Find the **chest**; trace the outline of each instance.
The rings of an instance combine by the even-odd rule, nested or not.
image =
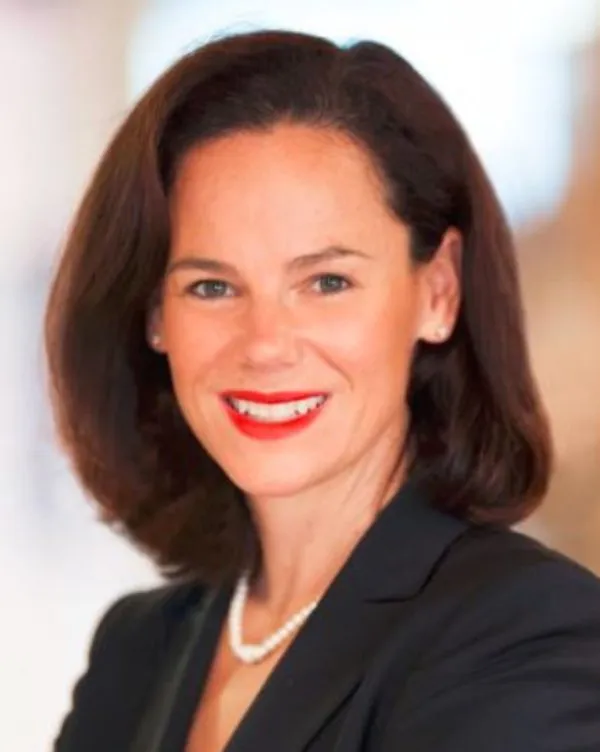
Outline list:
[[[225,643],[221,640],[195,713],[186,747],[185,752],[223,752],[260,692],[281,656],[275,655],[259,664],[248,666],[240,663],[233,658]]]
[[[378,749],[379,730],[387,727],[388,719],[419,656],[436,641],[436,634],[446,622],[448,603],[455,600],[436,597],[437,609],[418,608],[416,602],[395,600],[373,603],[358,603],[339,598],[324,602],[285,650],[254,666],[241,665],[231,654],[224,629],[224,610],[209,614],[200,632],[194,635],[195,646],[179,679],[184,721],[174,722],[162,742],[175,738],[182,752],[245,752],[249,750],[299,752],[354,752]],[[165,751],[177,748],[166,744]]]

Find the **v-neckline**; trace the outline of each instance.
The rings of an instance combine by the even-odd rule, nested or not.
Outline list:
[[[465,523],[433,510],[410,483],[403,487],[353,551],[328,588],[320,602],[266,678],[229,738],[222,752],[246,752],[266,743],[273,749],[285,748],[291,752],[302,750],[339,706],[353,694],[363,678],[365,670],[402,618],[406,604],[421,588],[436,561],[450,543],[466,529]],[[183,637],[174,643],[173,667],[166,666],[166,679],[157,690],[168,702],[157,706],[164,715],[164,734],[158,727],[152,745],[140,748],[145,752],[183,752],[213,663],[231,598],[232,587],[208,590],[182,630]]]
[[[232,588],[225,588],[210,592],[205,596],[212,599],[204,609],[199,603],[200,614],[196,613],[190,616],[197,619],[197,624],[192,630],[191,641],[192,645],[188,647],[186,665],[179,677],[179,685],[175,692],[172,709],[157,752],[183,752],[186,748],[195,717],[215,659],[226,620],[232,595]],[[301,628],[281,658],[269,673],[233,730],[221,752],[235,752],[246,727],[252,721],[253,713],[265,693],[271,690],[271,685],[279,679],[279,675],[284,672],[287,655],[293,648],[296,639],[303,637]]]

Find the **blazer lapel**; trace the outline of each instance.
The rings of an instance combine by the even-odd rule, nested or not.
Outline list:
[[[410,599],[420,591],[437,562],[449,546],[467,527],[465,523],[430,508],[423,493],[413,484],[407,483],[385,509],[357,546],[315,610],[265,684],[228,744],[225,752],[246,752],[253,749],[299,752],[304,749],[340,706],[357,689],[366,668],[385,641],[402,623],[402,613]]]
[[[211,623],[208,618],[210,611],[216,607],[223,610],[228,593],[224,591],[211,590],[204,593],[188,615],[181,621],[163,662],[163,667],[155,682],[155,687],[130,748],[130,752],[161,752],[169,742],[169,730],[172,725],[187,726],[187,723],[178,723],[178,713],[191,716],[197,699],[193,697],[193,704],[190,708],[184,693],[186,674],[192,669],[197,674],[207,674],[211,656],[211,651],[218,637],[218,623]],[[202,639],[203,651],[198,655],[198,639]],[[186,729],[182,727],[182,733],[186,735]]]

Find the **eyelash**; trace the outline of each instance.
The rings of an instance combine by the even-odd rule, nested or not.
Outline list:
[[[212,300],[224,298],[234,297],[235,294],[227,294],[207,295],[198,293],[199,289],[209,286],[224,286],[233,289],[229,283],[220,279],[208,279],[196,282],[190,285],[186,288],[186,292],[196,297],[206,300]],[[324,280],[335,280],[342,283],[342,287],[328,292],[320,292],[324,296],[335,295],[352,288],[354,285],[348,278],[343,275],[330,273],[325,273],[314,276],[309,280],[311,287]]]

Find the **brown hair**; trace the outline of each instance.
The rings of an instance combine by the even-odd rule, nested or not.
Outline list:
[[[416,347],[408,396],[411,418],[408,440],[411,475],[426,480],[431,498],[439,507],[477,523],[510,524],[522,519],[537,505],[546,490],[551,464],[551,442],[528,361],[513,243],[499,203],[466,135],[442,99],[405,60],[388,48],[370,41],[341,48],[324,39],[299,33],[265,31],[215,40],[182,58],[153,85],[122,124],[103,157],[77,215],[51,291],[46,322],[46,337],[53,402],[59,430],[81,482],[101,506],[104,518],[120,527],[170,575],[192,573],[215,582],[233,576],[255,535],[242,495],[203,449],[182,418],[173,393],[166,359],[147,347],[147,314],[164,275],[169,245],[168,196],[181,157],[195,144],[241,129],[267,129],[282,120],[340,129],[366,149],[381,174],[390,206],[410,228],[414,263],[430,261],[448,227],[457,227],[463,235],[462,301],[456,328],[446,345]]]

